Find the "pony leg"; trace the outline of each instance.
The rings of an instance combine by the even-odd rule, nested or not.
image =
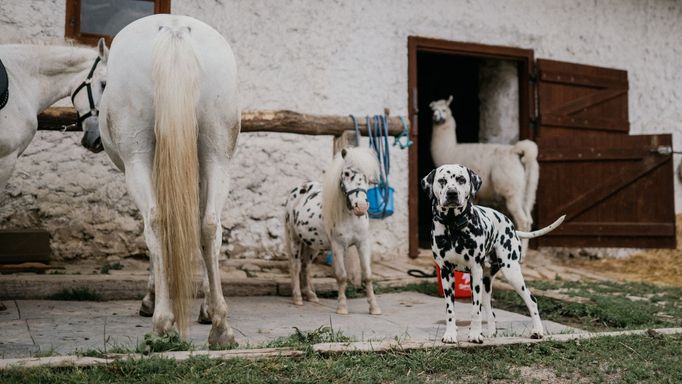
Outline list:
[[[347,301],[346,297],[347,275],[345,268],[344,259],[346,250],[344,246],[335,241],[332,241],[333,263],[334,271],[338,287],[338,303],[336,313],[339,314],[348,314]]]
[[[369,305],[369,312],[373,315],[379,315],[382,313],[375,296],[373,288],[371,265],[371,245],[366,239],[357,246],[361,266],[362,278],[364,284],[367,292],[367,298]]]
[[[317,303],[319,302],[313,285],[311,273],[312,267],[312,262],[316,254],[314,250],[308,248],[306,253],[305,251],[301,258],[302,263],[301,274],[301,281],[303,292],[306,296],[306,300]]]
[[[226,173],[227,165],[219,159],[210,159],[215,161],[202,161],[202,190],[202,200],[206,202],[201,224],[201,241],[203,250],[202,254],[208,278],[209,292],[209,303],[207,311],[210,315],[212,327],[208,338],[209,346],[215,346],[235,344],[235,340],[233,332],[227,321],[227,305],[222,290],[218,258],[222,241],[222,227],[220,217],[224,203],[229,192]]]
[[[301,259],[303,256],[303,250],[304,246],[301,242],[291,238],[291,248],[289,258],[291,280],[292,300],[294,305],[303,305],[303,301],[301,293]]]
[[[144,235],[150,253],[151,269],[150,283],[154,284],[154,306],[152,320],[154,332],[160,335],[166,334],[172,327],[175,320],[171,308],[170,297],[167,276],[165,275],[166,267],[161,257],[161,250],[158,235],[158,219],[156,215],[155,201],[152,183],[151,168],[151,162],[142,160],[143,161],[131,161],[126,167],[126,181],[129,192],[142,214],[144,223]]]

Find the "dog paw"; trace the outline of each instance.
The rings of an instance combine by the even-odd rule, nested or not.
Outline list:
[[[530,337],[532,339],[542,339],[544,336],[542,332],[533,332]]]
[[[450,344],[456,344],[457,342],[457,334],[454,332],[449,332],[451,333],[446,332],[443,337],[442,340],[443,343]]]
[[[482,344],[483,342],[483,334],[480,332],[477,333],[469,335],[468,341],[471,343],[478,344]]]

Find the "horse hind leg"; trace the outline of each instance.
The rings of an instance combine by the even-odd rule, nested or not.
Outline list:
[[[301,281],[302,277],[301,275],[302,265],[301,258],[305,256],[303,250],[304,246],[298,239],[290,238],[289,262],[291,279],[292,301],[294,305],[303,306],[303,301],[301,291]]]
[[[201,224],[201,231],[202,255],[208,279],[209,296],[207,312],[210,316],[212,326],[209,334],[208,341],[210,346],[234,345],[235,341],[233,331],[227,320],[227,304],[223,295],[218,260],[222,239],[222,229],[220,217],[224,203],[229,192],[226,173],[227,165],[225,160],[219,159],[213,159],[202,162],[202,201],[205,201]]]
[[[161,256],[161,249],[158,235],[159,231],[156,214],[154,194],[152,184],[151,161],[131,161],[126,168],[126,182],[129,192],[142,214],[144,223],[144,234],[150,256],[150,275],[147,300],[142,302],[142,306],[147,308],[146,314],[151,312],[154,331],[161,335],[166,334],[173,326],[175,320],[171,308],[169,289],[167,278],[165,274],[165,266]]]

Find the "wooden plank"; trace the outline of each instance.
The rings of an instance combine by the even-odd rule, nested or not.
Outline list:
[[[540,150],[537,161],[544,162],[586,161],[635,160],[639,160],[651,154],[651,149],[642,147],[638,148],[620,148],[598,147],[553,147],[545,145],[541,142],[537,142]]]
[[[17,264],[27,262],[39,262],[48,263],[51,255],[50,240],[49,232],[42,230],[0,230],[0,264]]]
[[[548,108],[545,112],[549,114],[564,115],[570,115],[586,108],[592,106],[608,101],[620,96],[627,95],[627,90],[619,87],[616,87],[588,94],[585,96],[577,98],[560,106],[553,108]]]
[[[671,223],[624,222],[614,222],[616,223],[600,222],[595,223],[587,222],[576,222],[572,223],[565,223],[551,233],[554,236],[584,236],[588,234],[591,236],[631,236],[635,233],[639,236],[652,237],[675,236],[675,225]]]
[[[574,128],[579,128],[593,130],[599,130],[628,133],[629,129],[629,122],[610,118],[584,117],[559,115],[548,113],[540,113],[538,117],[539,124],[542,126],[554,126]]]
[[[285,110],[274,111],[243,112],[241,118],[241,132],[270,132],[291,133],[313,135],[326,135],[339,136],[348,131],[354,131],[354,126],[350,116],[334,116],[306,114]],[[76,120],[76,114],[74,109],[70,107],[51,107],[38,116],[40,130],[62,130],[63,126],[73,124]],[[399,117],[389,117],[389,134],[394,136],[400,134],[403,130],[403,123]],[[358,118],[359,128],[362,135],[367,135],[367,126],[364,116]]]

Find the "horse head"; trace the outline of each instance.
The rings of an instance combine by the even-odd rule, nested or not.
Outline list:
[[[81,143],[87,149],[95,153],[101,152],[104,148],[101,139],[99,127],[99,104],[106,85],[106,65],[108,57],[108,50],[103,38],[98,41],[98,55],[94,60],[86,76],[81,82],[74,86],[71,98],[73,105],[76,110],[78,118],[77,124],[81,127],[84,133]]]

